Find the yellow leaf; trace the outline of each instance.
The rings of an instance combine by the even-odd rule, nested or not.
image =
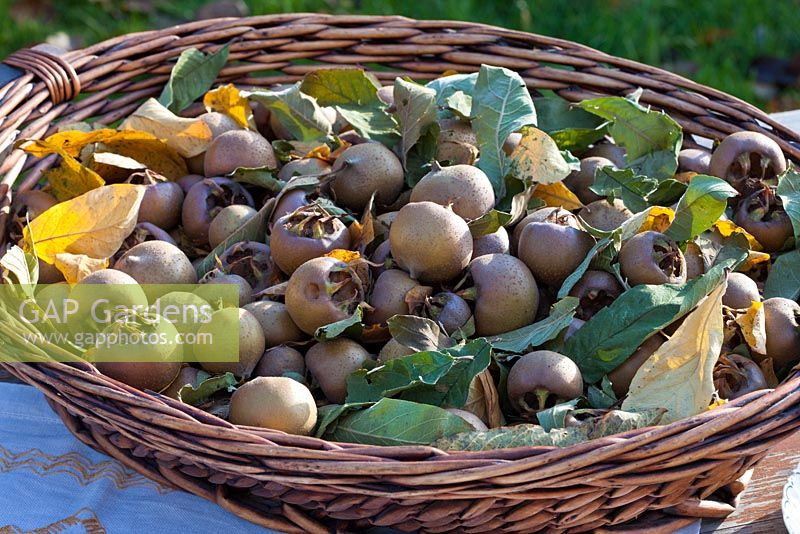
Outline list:
[[[331,153],[330,147],[326,143],[316,147],[309,151],[303,158],[315,158],[327,161],[330,161]]]
[[[654,206],[650,208],[647,218],[638,230],[639,233],[649,231],[664,232],[670,225],[676,216],[672,209],[667,207]]]
[[[47,263],[54,264],[57,254],[65,252],[76,255],[84,254],[92,258],[103,259],[112,256],[119,248],[124,240],[132,231],[136,223],[140,204],[144,193],[143,186],[125,184],[115,184],[95,189],[78,197],[56,205],[44,212],[25,227],[23,234],[23,248],[31,252],[34,244],[38,257]]]
[[[570,174],[570,169],[554,140],[544,132],[534,127],[527,127],[522,130],[522,135],[519,143],[509,157],[511,171],[515,177],[526,183],[553,184],[560,182]]]
[[[470,384],[467,399],[462,409],[474,414],[478,417],[490,428],[494,428],[502,426],[505,422],[500,406],[498,393],[488,368],[475,377]]]
[[[148,139],[153,140],[158,138],[149,133],[131,130],[119,131],[112,129],[101,129],[88,132],[73,130],[61,132],[52,135],[45,139],[46,142],[61,148],[74,157],[78,157],[83,147],[95,143],[105,143],[122,140],[137,140]]]
[[[747,272],[754,268],[757,265],[765,262],[769,262],[771,257],[770,254],[751,250],[748,252],[748,256],[744,263],[740,266],[737,270],[741,272]]]
[[[121,128],[125,130],[136,130],[149,133],[165,141],[168,146],[173,149],[184,158],[190,158],[206,151],[211,141],[212,135],[211,131],[205,123],[198,119],[182,118],[173,113],[154,99],[150,98],[145,102],[124,121]]]
[[[765,314],[762,301],[753,301],[749,309],[744,313],[737,316],[735,320],[748,346],[755,352],[761,354],[766,354],[766,345]]]
[[[64,276],[67,283],[71,284],[75,284],[94,272],[108,267],[109,263],[108,258],[93,258],[83,254],[72,254],[64,252],[56,254],[54,265]]]
[[[58,154],[63,159],[60,165],[47,171],[45,175],[50,185],[50,189],[54,196],[60,201],[68,200],[104,185],[105,183],[102,177],[92,170],[85,167],[65,150],[59,146],[44,140],[24,140],[18,145],[27,153],[40,157],[52,154]]]
[[[128,157],[109,152],[93,152],[88,160],[87,166],[104,178],[107,182],[116,183],[123,182],[134,172],[144,170],[146,167],[142,164]]]
[[[567,210],[581,209],[583,205],[577,197],[561,182],[556,182],[551,184],[536,184],[533,194],[533,198],[538,198],[542,200],[550,207],[562,207]]]
[[[342,249],[336,249],[324,255],[326,256],[334,258],[340,261],[347,263],[358,260],[362,257],[360,253],[353,251]]]
[[[721,399],[721,398],[716,400],[709,405],[707,409],[712,410],[723,406],[729,402],[725,399]]]
[[[724,237],[729,237],[734,234],[740,234],[745,236],[752,250],[757,251],[762,251],[763,247],[753,236],[744,229],[729,220],[722,220],[720,219],[714,223],[713,227]]]
[[[205,94],[203,99],[203,103],[207,111],[219,112],[227,115],[243,128],[247,128],[255,130],[255,125],[253,119],[253,114],[249,102],[246,98],[242,97],[238,89],[233,84],[227,84]]]
[[[667,423],[698,414],[707,409],[714,395],[713,370],[721,351],[724,335],[723,329],[722,298],[728,283],[722,283],[689,314],[669,340],[663,343],[638,370],[634,376],[629,389],[629,394],[621,406],[624,411],[639,411],[664,407],[668,410],[662,422]]]
[[[134,160],[142,164],[147,168],[171,180],[176,180],[188,174],[186,162],[177,152],[162,141],[157,139],[145,139],[135,140],[121,139],[103,143],[106,149],[117,154]]]

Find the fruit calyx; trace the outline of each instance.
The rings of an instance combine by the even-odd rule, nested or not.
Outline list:
[[[653,245],[653,259],[662,271],[670,278],[680,278],[683,274],[683,267],[682,254],[676,244],[663,239],[657,239]]]
[[[338,229],[336,223],[339,219],[321,206],[312,204],[295,210],[284,224],[288,231],[294,235],[312,239],[322,239],[336,233]]]
[[[765,185],[745,199],[743,201],[749,217],[753,222],[770,221],[783,216],[784,212],[780,201],[771,187]]]
[[[326,293],[337,307],[350,315],[364,302],[365,291],[363,282],[356,272],[354,268],[347,264],[342,263],[341,266],[337,266],[331,269],[330,273],[326,282]]]

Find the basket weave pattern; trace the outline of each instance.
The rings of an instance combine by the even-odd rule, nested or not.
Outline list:
[[[135,390],[98,373],[91,365],[43,364],[2,364],[14,376],[40,389],[68,427],[83,442],[106,453],[148,477],[196,493],[257,524],[289,532],[329,532],[333,519],[341,529],[388,525],[403,530],[479,532],[509,531],[587,532],[628,521],[650,510],[664,510],[679,516],[725,516],[733,507],[703,499],[736,480],[800,425],[800,378],[795,376],[773,391],[758,391],[709,412],[662,427],[642,429],[565,448],[533,447],[474,453],[447,453],[428,447],[380,447],[334,443],[262,429],[235,426],[192,407],[164,397]],[[748,103],[665,71],[609,55],[568,41],[472,23],[445,21],[417,21],[399,17],[333,16],[296,14],[200,21],[158,31],[127,35],[62,55],[39,48],[17,52],[4,62],[24,70],[24,75],[0,88],[0,151],[15,138],[41,138],[63,124],[91,118],[109,124],[131,113],[145,97],[158,96],[179,53],[194,46],[208,53],[231,41],[229,62],[217,80],[244,86],[264,86],[295,81],[311,70],[328,66],[364,66],[386,82],[405,75],[421,80],[434,78],[446,71],[474,72],[485,62],[519,71],[531,90],[548,89],[571,101],[602,95],[623,95],[642,87],[641,102],[666,111],[690,134],[714,140],[738,130],[760,131],[775,139],[790,158],[800,160],[800,138]],[[56,158],[33,159],[16,150],[0,166],[5,197],[0,222],[7,216],[11,187],[30,189]]]

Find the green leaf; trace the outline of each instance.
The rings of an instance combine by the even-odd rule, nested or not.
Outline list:
[[[725,263],[733,260],[737,262],[739,258],[748,256],[750,245],[748,240],[742,233],[734,233],[727,237],[721,237],[717,236],[712,239],[708,237],[709,233],[707,232],[693,240],[700,248],[705,264],[713,266]]]
[[[537,111],[538,127],[549,134],[569,129],[599,129],[607,122],[593,114],[588,112],[560,97],[552,96],[546,96],[532,99]]]
[[[465,345],[437,351],[427,351],[389,360],[385,364],[370,370],[357,370],[349,376],[347,382],[347,403],[366,402],[374,402],[385,397],[395,397],[405,400],[439,406],[462,407],[466,402],[472,380],[491,363],[492,346],[483,339],[471,341]]]
[[[468,222],[468,226],[472,235],[473,239],[494,233],[500,228],[509,223],[512,219],[512,214],[493,209],[477,219]]]
[[[399,134],[396,121],[386,110],[385,103],[376,95],[380,84],[375,77],[360,69],[345,68],[341,69],[322,69],[307,74],[301,83],[300,90],[304,93],[317,99],[317,103],[322,106],[333,106],[342,117],[363,137],[381,142],[387,145],[392,145],[398,140]]]
[[[561,149],[560,152],[564,160],[567,164],[571,172],[572,171],[579,171],[580,169],[581,160],[577,157],[569,150]]]
[[[593,383],[625,361],[648,337],[685,315],[725,279],[725,271],[738,265],[746,255],[742,254],[737,258],[728,260],[710,269],[706,274],[681,285],[638,285],[624,292],[610,305],[597,313],[565,342],[564,351],[580,368],[585,382]]]
[[[442,334],[441,330],[437,323],[427,318],[408,315],[395,315],[387,320],[388,327],[393,339],[402,345],[416,351],[435,351],[448,346],[453,343],[446,336]]]
[[[439,439],[466,431],[471,428],[469,424],[458,416],[438,407],[396,399],[384,398],[372,406],[339,417],[333,424],[329,424],[322,436],[325,440],[376,445],[382,446],[427,445]]]
[[[591,145],[602,139],[605,135],[605,128],[601,128],[596,130],[572,128],[553,132],[549,132],[549,134],[560,148],[578,153],[585,151]]]
[[[287,183],[276,178],[275,169],[271,169],[266,167],[257,168],[239,167],[230,174],[228,176],[233,180],[240,183],[244,183],[263,188],[274,194],[280,192]]]
[[[229,50],[229,45],[227,44],[214,53],[207,55],[194,48],[187,49],[182,52],[172,70],[168,81],[158,99],[160,103],[174,113],[178,113],[186,108],[210,89],[219,73],[227,62]]]
[[[360,304],[354,312],[348,317],[339,321],[317,328],[314,336],[317,341],[328,341],[343,335],[354,336],[358,335],[361,331],[361,323],[363,316],[363,308]]]
[[[796,301],[800,296],[800,250],[793,250],[777,257],[771,268],[764,287],[764,298],[781,297]]]
[[[791,220],[794,232],[795,241],[800,243],[800,174],[791,162],[786,171],[778,177],[777,195],[780,197],[785,211]]]
[[[664,234],[676,241],[688,241],[711,227],[725,211],[727,204],[727,199],[738,194],[727,182],[719,178],[703,175],[698,175],[693,177],[686,191],[680,200],[675,211],[675,218]]]
[[[509,171],[509,164],[502,147],[509,134],[519,130],[524,126],[536,125],[537,117],[533,102],[525,84],[519,74],[505,68],[482,65],[474,87],[472,109],[470,114],[472,118],[472,126],[477,138],[480,152],[479,167],[488,175],[495,191],[495,197],[499,199],[505,196],[504,178]]]
[[[432,163],[435,159],[437,147],[437,142],[440,131],[440,127],[438,123],[433,123],[428,126],[416,143],[410,150],[406,156],[405,179],[406,183],[409,188],[413,188],[432,168]]]
[[[646,154],[630,162],[629,166],[636,174],[659,180],[664,180],[671,179],[674,175],[677,169],[677,160],[674,150],[660,150]]]
[[[565,328],[569,325],[574,316],[575,311],[580,301],[573,297],[567,297],[558,301],[553,305],[547,318],[516,330],[488,338],[494,349],[515,353],[525,353],[529,348],[539,346],[554,338]]]
[[[38,261],[35,255],[27,253],[17,245],[13,245],[0,259],[0,266],[8,273],[3,275],[6,283],[19,284],[22,288],[23,292],[29,297],[33,298],[35,287],[38,281],[39,271],[39,266]]]
[[[446,98],[444,102],[446,108],[462,119],[465,120],[469,120],[472,106],[472,97],[462,91],[457,91]]]
[[[566,447],[599,438],[659,424],[664,412],[663,408],[636,413],[613,410],[599,417],[584,421],[579,427],[559,428],[547,432],[539,425],[525,424],[509,427],[501,427],[482,432],[473,431],[437,440],[431,445],[443,450],[458,451],[484,451],[518,447],[547,446]]]
[[[473,73],[469,74],[458,74],[437,78],[427,83],[426,87],[433,89],[436,93],[436,103],[439,110],[439,119],[452,117],[450,110],[452,105],[458,106],[458,112],[468,118],[471,112],[471,106],[465,110],[461,107],[466,103],[465,96],[469,98],[471,102],[474,89],[478,75],[478,73]],[[454,97],[458,93],[462,93],[464,97]]]
[[[584,150],[597,141],[603,138],[606,132],[605,121],[559,97],[542,97],[533,99],[537,113],[538,127],[549,134],[561,149],[579,152]]]
[[[320,106],[331,106],[342,105],[349,106],[354,105],[367,107],[372,105],[376,100],[380,102],[376,91],[382,86],[375,77],[362,69],[354,68],[338,68],[334,69],[322,69],[308,73],[301,82],[300,90],[304,93],[315,98]]]
[[[647,197],[658,188],[658,180],[635,174],[632,169],[623,169],[619,170],[608,166],[597,170],[594,182],[590,189],[598,195],[616,198],[620,198],[624,203],[626,207],[635,213],[645,210],[649,205]]]
[[[604,375],[601,381],[601,386],[599,387],[593,384],[589,384],[587,391],[587,399],[591,408],[603,409],[607,409],[614,405],[617,401],[616,396],[612,388],[612,384],[607,375]]]
[[[544,132],[534,127],[526,127],[521,130],[522,136],[518,145],[509,157],[509,171],[516,178],[523,181],[527,186],[534,183],[551,184],[561,181],[569,175],[571,171],[570,167],[553,139]]]
[[[337,419],[348,413],[373,405],[373,403],[355,403],[339,405],[333,404],[323,406],[318,409],[318,418],[314,436],[320,438],[324,435],[330,425],[334,424]]]
[[[437,102],[441,107],[446,98],[459,91],[469,95],[473,94],[475,85],[478,78],[478,73],[472,73],[468,74],[455,74],[447,76],[439,77],[427,83],[426,87],[430,88],[436,91],[437,95]]]
[[[649,110],[634,102],[629,99],[621,97],[601,97],[595,99],[585,100],[578,104],[581,108],[611,122],[610,133],[616,142],[625,148],[630,162],[647,154],[661,150],[673,151],[676,155],[683,137],[680,125],[663,112]]]
[[[179,391],[178,395],[181,401],[192,406],[196,406],[204,402],[217,392],[222,391],[233,392],[236,388],[238,381],[232,373],[228,372],[223,375],[215,376],[205,375],[209,376],[201,380],[196,387],[191,384],[184,385]]]
[[[395,80],[394,89],[394,99],[397,117],[400,124],[401,142],[400,151],[404,168],[407,168],[407,155],[430,125],[436,122],[437,114],[436,101],[436,91],[412,82],[408,82],[399,77]]]
[[[669,207],[679,200],[681,196],[685,193],[687,186],[685,183],[670,178],[660,182],[657,189],[647,197],[648,204]]]
[[[347,378],[347,403],[368,402],[375,402],[385,397],[394,397],[410,390],[427,386],[433,386],[454,367],[455,358],[439,351],[425,351],[398,358],[394,358],[371,370],[361,369],[354,372]]]
[[[392,115],[386,113],[383,108],[375,110],[363,110],[355,107],[334,106],[339,114],[349,123],[358,134],[367,139],[377,141],[388,146],[393,146],[399,139],[399,135],[397,124]]]
[[[546,433],[555,428],[562,428],[566,427],[566,417],[576,410],[577,406],[581,399],[580,398],[557,404],[552,407],[538,412],[536,415],[537,420]]]
[[[506,192],[505,197],[500,199],[496,202],[495,209],[512,214],[512,221],[516,222],[525,215],[525,211],[531,198],[530,194],[532,187],[528,187],[522,182],[509,173],[504,179],[504,188]]]
[[[586,272],[589,268],[591,264],[598,252],[608,247],[612,242],[611,237],[606,237],[597,241],[589,251],[584,259],[579,265],[564,281],[558,293],[557,298],[561,299],[567,297],[572,289]],[[618,252],[618,248],[614,253]]]
[[[244,94],[248,99],[257,101],[274,113],[281,125],[285,127],[297,141],[310,141],[329,135],[332,131],[332,125],[315,99],[301,92],[301,83],[297,83],[287,88],[276,91],[258,91]]]

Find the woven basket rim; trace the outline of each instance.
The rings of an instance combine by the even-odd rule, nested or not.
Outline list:
[[[191,22],[157,30],[146,30],[110,38],[82,49],[74,50],[64,55],[65,60],[73,61],[88,54],[94,57],[94,51],[104,49],[115,50],[118,44],[133,37],[146,38],[170,35],[198,27],[224,28],[229,25],[245,26],[252,21],[288,21],[310,23],[321,20],[357,25],[362,24],[389,23],[398,27],[408,25],[413,27],[418,24],[473,29],[500,33],[504,36],[528,38],[533,37],[542,38],[554,46],[566,49],[589,51],[611,61],[639,67],[651,72],[677,78],[689,85],[700,85],[684,77],[659,68],[607,54],[591,47],[567,40],[475,22],[432,19],[414,19],[403,16],[339,15],[312,13],[292,13],[244,17],[228,17]],[[616,437],[647,434],[651,428],[671,429],[680,427],[681,421],[703,421],[711,417],[707,413],[666,425],[659,425],[590,441],[596,444]],[[96,373],[118,390],[135,395],[141,393],[102,374]],[[748,399],[761,398],[765,389],[728,404],[725,409],[730,409],[746,403]],[[536,451],[568,449],[581,446],[579,444],[568,447],[547,447],[539,446],[514,448]],[[330,443],[350,449],[355,444],[330,442],[318,438],[308,437],[307,440],[316,440],[320,444]],[[170,399],[157,394],[157,396],[147,395],[148,400],[170,404]],[[274,434],[278,436],[288,436],[283,432],[258,428],[259,434]],[[785,381],[800,387],[800,375]],[[461,451],[448,451],[446,455],[468,455],[472,453]],[[52,362],[51,366],[57,369],[69,366],[59,362]],[[726,94],[724,95],[747,106],[751,105],[735,97]],[[768,396],[778,401],[781,396],[772,391]],[[403,446],[381,446],[385,448],[407,448]],[[798,141],[800,141],[800,134],[793,132]],[[714,413],[722,414],[726,410],[718,410]],[[359,447],[374,448],[374,446],[362,445]],[[225,421],[216,417],[221,422]]]
[[[101,373],[88,363],[75,365],[55,361],[42,364],[30,363],[0,363],[11,373],[17,375],[19,365],[43,366],[92,383],[101,383],[103,387],[129,398],[140,398],[169,409],[177,409],[190,416],[200,416],[203,420],[194,421],[199,425],[209,428],[222,428],[251,432],[260,438],[297,440],[308,445],[319,445],[313,449],[326,450],[325,445],[334,445],[337,451],[351,452],[355,449],[384,449],[426,451],[432,456],[438,456],[485,457],[487,453],[496,452],[502,457],[504,450],[513,453],[532,451],[536,457],[550,452],[585,448],[588,443],[595,447],[618,444],[619,438],[647,442],[662,435],[668,436],[686,429],[694,429],[698,426],[714,422],[715,430],[722,430],[725,424],[721,419],[731,411],[751,407],[748,411],[758,412],[750,405],[755,402],[759,410],[770,406],[774,407],[795,399],[790,393],[800,385],[800,371],[796,372],[775,388],[754,391],[708,411],[667,424],[644,427],[599,438],[564,447],[554,446],[525,446],[485,451],[443,451],[427,445],[400,446],[394,445],[373,445],[338,442],[310,436],[296,436],[277,430],[233,424],[201,409],[149,390],[139,390]],[[800,390],[796,395],[800,401]]]

